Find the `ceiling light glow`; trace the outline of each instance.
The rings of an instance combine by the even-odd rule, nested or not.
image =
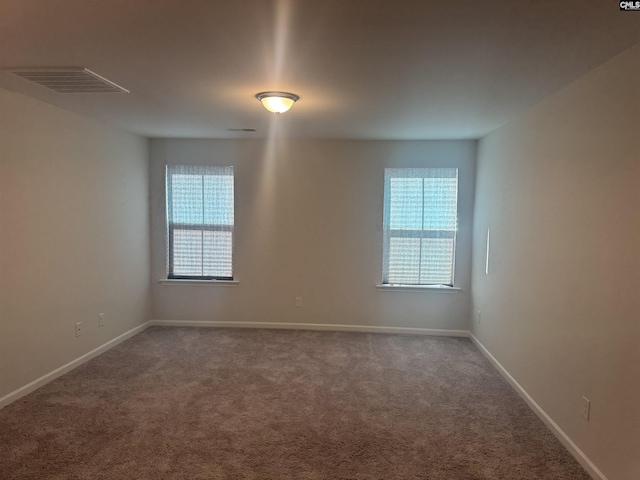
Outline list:
[[[256,94],[256,98],[260,101],[267,110],[273,113],[283,113],[289,110],[300,97],[297,95],[291,93],[275,91],[268,91]]]

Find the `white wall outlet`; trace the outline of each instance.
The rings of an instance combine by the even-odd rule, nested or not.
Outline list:
[[[82,322],[77,322],[75,325],[75,336],[77,337],[81,336],[81,328]]]
[[[479,324],[481,323],[481,319],[482,315],[480,310],[479,309],[476,313],[476,320],[477,324]]]
[[[104,313],[100,313],[98,317],[98,321],[99,327],[103,327],[104,325]]]
[[[590,400],[587,398],[583,396],[582,399],[582,406],[581,413],[583,417],[585,420],[589,421],[590,415]]]
[[[296,297],[295,300],[295,306],[298,307],[302,307],[302,297]]]

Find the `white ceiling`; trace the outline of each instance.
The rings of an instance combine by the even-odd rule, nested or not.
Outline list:
[[[620,11],[615,0],[97,0],[0,0],[0,67],[84,66],[130,90],[131,94],[57,94],[6,72],[0,73],[1,86],[149,137],[194,137],[225,138],[267,136],[272,117],[253,96],[263,90],[287,90],[302,97],[292,110],[277,119],[280,135],[299,138],[418,139],[478,138],[524,112],[528,108],[640,40],[640,13]],[[257,128],[257,133],[231,133],[227,128]]]

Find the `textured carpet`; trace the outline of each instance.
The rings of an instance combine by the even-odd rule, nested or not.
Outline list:
[[[0,411],[0,479],[406,479],[455,480],[506,479],[513,480],[546,479],[587,480],[589,476],[467,339],[375,334],[264,330],[173,328],[151,328]]]

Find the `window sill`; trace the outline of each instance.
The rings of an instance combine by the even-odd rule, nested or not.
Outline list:
[[[157,282],[163,285],[176,286],[205,286],[228,287],[236,287],[239,283],[239,281],[231,280],[204,280],[182,279],[159,279]]]
[[[400,291],[417,292],[440,293],[456,294],[462,292],[461,288],[457,287],[430,285],[415,285],[393,284],[382,284],[375,287],[380,291]]]

